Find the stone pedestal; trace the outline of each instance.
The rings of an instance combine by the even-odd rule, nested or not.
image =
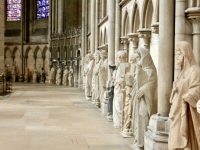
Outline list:
[[[156,114],[157,115],[152,115],[150,121],[148,128],[148,130],[145,134],[144,141],[145,149],[143,150],[168,150],[168,138],[169,124],[168,117],[163,117]]]
[[[105,91],[104,94],[103,103],[102,101],[101,107],[101,111],[102,115],[107,116],[108,112],[108,91]]]

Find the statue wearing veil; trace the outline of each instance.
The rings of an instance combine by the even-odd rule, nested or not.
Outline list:
[[[200,116],[197,112],[196,104],[200,98],[200,68],[195,60],[192,48],[190,44],[186,42],[182,41],[176,44],[175,49],[175,53],[177,64],[181,67],[181,71],[179,75],[175,81],[174,80],[170,101],[172,103],[169,116],[170,120],[170,125],[168,145],[169,150],[200,150],[200,134],[199,130],[200,120]]]

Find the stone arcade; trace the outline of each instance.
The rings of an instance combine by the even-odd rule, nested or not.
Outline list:
[[[62,87],[68,89],[79,88],[85,96],[85,102],[90,103],[105,116],[105,121],[109,121],[116,128],[120,129],[121,138],[132,138],[129,148],[137,150],[200,150],[200,37],[200,0],[80,0],[21,0],[17,1],[11,0],[0,1],[0,16],[1,20],[0,25],[0,72],[2,73],[0,77],[0,86],[3,91],[7,88],[3,81],[10,79],[14,82],[24,82],[24,86],[30,83],[37,85],[42,82],[51,86]]]

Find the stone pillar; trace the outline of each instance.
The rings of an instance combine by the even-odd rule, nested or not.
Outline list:
[[[0,9],[1,7],[0,12],[0,72],[1,74],[4,70],[4,65],[5,67],[4,62],[4,30],[5,16],[5,8],[4,1],[0,1]]]
[[[51,21],[52,26],[51,30],[54,34],[55,28],[55,0],[50,0],[51,4],[50,2],[51,7],[50,8],[52,9],[50,9],[52,16],[52,23]]]
[[[58,3],[58,32],[60,35],[63,31],[63,24],[64,20],[63,22],[64,17],[63,19],[64,7],[64,0],[59,0]]]
[[[142,45],[139,45],[144,47],[145,47],[145,48],[150,50],[150,41],[151,33],[151,29],[147,28],[145,28],[137,30],[139,31],[139,36],[137,36],[141,39]]]
[[[140,34],[136,33],[129,33],[128,35],[129,39],[128,39],[132,44],[132,49],[129,50],[129,61],[130,59],[130,55],[133,54],[138,47],[139,38],[138,35]]]
[[[150,121],[148,128],[148,130],[145,134],[145,150],[168,150],[168,133],[169,127],[168,116],[170,108],[170,106],[169,101],[172,88],[173,77],[173,73],[174,43],[174,10],[175,5],[174,4],[174,0],[160,0],[160,8],[159,37],[159,44],[158,77],[158,114],[152,115]]]
[[[100,3],[99,1],[101,0],[96,0],[96,10],[95,14],[96,12],[95,16],[96,14],[95,18],[96,17],[95,21],[96,19],[95,26],[95,50],[94,50],[95,52],[98,48],[98,43],[99,45],[98,41],[99,42],[98,38],[99,39],[98,25],[99,19],[99,8],[98,10]]]
[[[95,13],[95,9],[96,5],[95,6],[96,1],[95,0],[91,0],[91,33],[90,48],[92,54],[93,54],[95,50],[95,15],[96,17]]]
[[[187,14],[189,20],[192,24],[193,28],[193,50],[195,58],[199,66],[200,66],[200,7],[192,7],[194,8],[190,8],[185,11]]]
[[[120,34],[121,26],[120,22],[121,18],[120,20],[121,16],[120,12],[121,14],[121,12],[119,4],[121,0],[116,0],[115,9],[116,9],[115,22],[115,59],[116,57],[117,51],[119,51],[120,47]]]

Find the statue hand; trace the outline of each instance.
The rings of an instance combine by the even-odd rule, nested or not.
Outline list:
[[[136,95],[136,98],[141,98],[144,94],[145,93],[141,90],[139,90]]]

